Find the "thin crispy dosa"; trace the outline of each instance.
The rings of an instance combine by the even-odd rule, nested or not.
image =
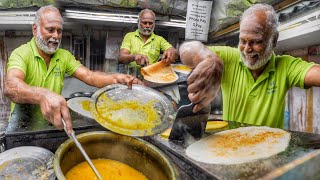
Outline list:
[[[156,63],[142,68],[141,70],[141,74],[143,75],[146,80],[157,83],[171,83],[175,82],[178,78],[177,74],[175,73],[170,65],[168,66],[162,61]]]
[[[255,126],[251,127],[243,127],[235,129],[225,131],[217,133],[205,138],[198,141],[190,145],[186,150],[187,156],[197,161],[212,164],[238,164],[248,162],[259,159],[266,158],[281,152],[285,150],[289,144],[290,138],[290,133],[280,129],[267,127],[260,127]]]

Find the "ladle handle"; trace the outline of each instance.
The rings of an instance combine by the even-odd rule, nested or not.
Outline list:
[[[68,134],[66,127],[66,124],[63,118],[62,120],[64,127],[64,129],[67,134],[69,137],[76,145],[86,160],[89,164],[92,169],[97,177],[98,177],[99,180],[103,180],[101,176],[95,167],[85,151],[82,146],[77,139],[73,130],[71,134]]]

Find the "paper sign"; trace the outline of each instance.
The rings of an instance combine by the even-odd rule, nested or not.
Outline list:
[[[187,14],[186,23],[185,39],[188,40],[197,40],[201,41],[206,42],[208,38],[208,33],[209,29],[211,12],[212,6],[212,1],[189,0],[188,0]]]

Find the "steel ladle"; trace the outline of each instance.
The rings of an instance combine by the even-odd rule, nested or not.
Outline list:
[[[73,130],[71,134],[68,134],[66,127],[66,124],[63,118],[62,120],[64,127],[64,129],[67,134],[71,140],[75,143],[77,147],[85,158],[86,160],[89,164],[92,169],[99,180],[103,180],[101,175],[99,173],[90,159],[80,143],[77,139]]]

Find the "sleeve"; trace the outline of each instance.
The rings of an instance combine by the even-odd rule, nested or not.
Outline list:
[[[17,51],[18,50],[14,50],[11,54],[8,60],[7,67],[7,71],[9,71],[11,69],[18,69],[22,71],[25,75],[27,70],[27,65],[25,60],[24,59]]]
[[[239,54],[237,49],[235,48],[224,46],[209,46],[208,48],[212,51],[216,53],[224,63],[224,64],[234,62],[238,60],[239,60],[239,58],[240,54]]]
[[[284,56],[285,59],[286,57],[287,66],[286,64],[287,70],[287,74],[288,82],[290,87],[296,86],[301,88],[305,88],[304,84],[304,80],[307,73],[310,69],[315,63],[310,63],[305,61],[300,58],[296,58],[291,56]]]
[[[124,48],[130,51],[131,53],[131,39],[129,33],[127,33],[124,38],[121,45],[120,49]]]
[[[82,65],[80,61],[76,60],[74,56],[69,52],[66,53],[68,53],[68,57],[67,60],[68,58],[66,65],[66,73],[71,76],[72,76],[73,73]]]
[[[223,67],[222,82],[228,82],[232,76],[239,66],[238,66],[240,59],[240,51],[236,48],[234,48],[226,46],[209,46],[208,48],[212,51],[216,53],[222,61],[223,63]]]
[[[160,35],[161,41],[160,40],[161,46],[161,52],[163,52],[172,47],[173,47],[169,42],[162,37]]]

